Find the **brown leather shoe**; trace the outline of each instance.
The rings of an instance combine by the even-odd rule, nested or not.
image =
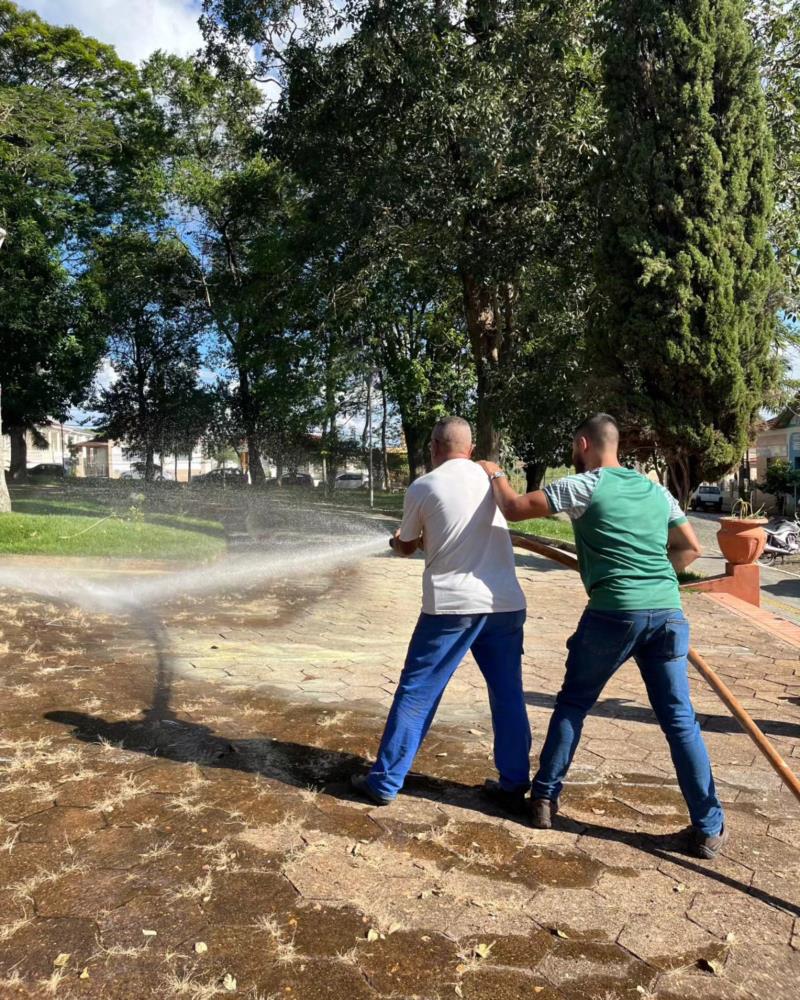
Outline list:
[[[498,781],[487,779],[481,789],[481,794],[496,807],[512,815],[523,815],[527,812],[528,804],[526,797],[526,791],[522,789],[512,791],[504,789]]]
[[[553,825],[553,821],[558,811],[558,800],[554,800],[539,798],[534,798],[530,799],[529,814],[530,824],[535,828],[540,829],[551,829]]]
[[[707,835],[693,826],[689,831],[689,842],[692,853],[696,856],[705,860],[714,860],[729,840],[729,831],[724,825],[718,835]]]
[[[351,788],[363,798],[378,806],[388,806],[395,799],[382,796],[374,791],[370,785],[367,776],[363,774],[356,774],[351,776],[350,782]]]

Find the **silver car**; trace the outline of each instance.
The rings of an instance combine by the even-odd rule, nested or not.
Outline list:
[[[702,484],[695,491],[692,495],[690,501],[691,510],[713,510],[721,513],[723,507],[723,495],[721,490],[718,485]]]
[[[334,488],[338,490],[352,490],[364,488],[368,485],[368,477],[360,472],[352,472],[338,475],[334,484]]]

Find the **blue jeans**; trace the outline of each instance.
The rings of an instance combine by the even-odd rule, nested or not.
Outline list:
[[[503,788],[528,790],[530,783],[529,763],[531,736],[521,680],[521,663],[523,648],[523,629],[526,613],[522,611],[476,615],[437,615],[421,614],[415,628],[375,763],[366,779],[374,792],[389,799],[395,797],[400,789],[431,723],[448,682],[467,652],[471,650],[487,684],[495,738],[495,763]]]
[[[688,674],[689,625],[681,610],[599,611],[586,609],[575,633],[569,640],[565,677],[548,729],[532,791],[534,798],[557,799],[577,747],[586,715],[596,702],[608,680],[627,659],[634,657],[642,676],[652,708],[668,742],[679,785],[687,805],[692,824],[705,835],[718,835],[724,822],[722,807],[717,797],[707,752],[690,698]]]

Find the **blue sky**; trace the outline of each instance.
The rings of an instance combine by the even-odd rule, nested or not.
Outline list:
[[[200,3],[193,0],[19,0],[20,6],[35,11],[47,22],[64,25],[73,25],[89,36],[113,45],[122,57],[138,64],[157,48],[185,56],[202,45],[202,37],[196,22],[200,12]]]

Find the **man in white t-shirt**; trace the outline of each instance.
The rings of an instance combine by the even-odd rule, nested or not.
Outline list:
[[[495,737],[495,760],[500,782],[486,782],[486,794],[507,809],[522,811],[529,782],[530,729],[523,695],[521,669],[525,599],[516,577],[513,551],[505,519],[494,502],[491,484],[482,469],[471,460],[473,448],[470,424],[458,417],[448,417],[435,424],[431,439],[432,472],[416,480],[406,492],[402,525],[390,542],[396,554],[407,556],[424,549],[423,603],[374,766],[367,775],[353,776],[353,788],[374,803],[387,804],[396,797],[431,723],[447,683],[468,651],[472,653],[487,683]]]

